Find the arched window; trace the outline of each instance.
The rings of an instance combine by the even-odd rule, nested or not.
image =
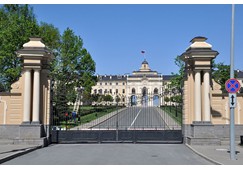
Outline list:
[[[99,94],[102,94],[102,89],[99,89]]]
[[[132,88],[132,94],[135,94],[136,93],[135,88]]]
[[[156,87],[154,90],[154,94],[158,94],[158,89]]]
[[[147,95],[147,91],[146,87],[143,87],[142,91],[142,95],[145,96]]]

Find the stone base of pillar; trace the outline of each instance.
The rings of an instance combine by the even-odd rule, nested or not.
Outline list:
[[[20,125],[20,138],[24,139],[37,138],[45,137],[46,136],[44,128],[45,127],[41,124],[31,124],[27,125],[24,124]]]
[[[189,125],[186,129],[187,129],[187,132],[185,134],[185,143],[189,144],[190,145],[221,145],[220,140],[215,133],[214,125],[209,121],[194,121],[193,124]]]
[[[20,125],[0,125],[0,144],[19,144],[23,145],[28,144],[39,146],[47,146],[49,143],[50,145],[50,136],[49,132],[50,130],[48,125],[40,125],[22,124]]]
[[[38,145],[47,146],[48,144],[48,139],[47,139],[45,130],[43,125],[38,122],[33,122],[29,125],[23,124],[19,126],[19,139],[15,139],[14,142],[14,143],[18,144],[19,143],[23,143],[27,144]]]

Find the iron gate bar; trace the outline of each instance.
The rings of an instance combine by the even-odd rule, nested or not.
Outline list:
[[[76,127],[71,130],[60,130],[52,128],[52,143],[82,143],[93,142],[97,143],[112,142],[129,142],[136,143],[140,142],[153,143],[182,143],[182,131],[181,124],[177,123],[172,117],[160,108],[152,106],[151,107],[152,103],[147,103],[146,106],[132,106],[120,109],[112,112],[88,123],[80,125]]]

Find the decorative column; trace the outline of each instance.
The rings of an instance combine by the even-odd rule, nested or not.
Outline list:
[[[197,121],[201,121],[201,76],[200,71],[196,70],[198,71],[195,71],[195,81],[194,96],[194,100],[195,106],[194,104],[195,115],[195,119],[193,120]]]
[[[204,73],[204,77],[203,75],[204,81],[204,121],[211,121],[210,119],[211,115],[210,110],[211,110],[210,103],[210,82],[209,78],[210,76],[209,71],[205,70]]]
[[[25,80],[24,85],[25,83],[24,90],[24,107],[23,111],[24,109],[23,119],[23,123],[30,123],[31,106],[31,71],[30,69],[26,69],[24,74],[25,78]]]
[[[40,122],[39,117],[40,117],[39,113],[40,107],[40,69],[35,69],[34,72],[33,94],[33,109],[32,111],[33,115],[32,122],[35,123],[39,124]]]

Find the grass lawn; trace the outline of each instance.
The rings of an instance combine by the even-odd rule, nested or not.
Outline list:
[[[181,107],[177,107],[177,109],[175,106],[171,106],[171,109],[170,106],[164,106],[160,108],[164,111],[172,118],[181,125],[182,125],[182,111]],[[176,108],[177,110],[177,117],[176,114]]]
[[[66,127],[66,125],[67,123],[67,129],[74,128],[72,127],[78,126],[82,124],[88,123],[103,116],[112,112],[116,110],[116,107],[101,107],[87,106],[83,106],[81,107],[80,108],[81,117],[80,115],[80,120],[79,122],[77,117],[76,120],[76,124],[70,117],[69,119],[66,124],[66,122],[67,121],[62,121],[61,120],[60,125],[62,128]],[[83,111],[88,112],[86,111],[91,111],[90,113],[83,115],[81,114],[85,112]],[[120,109],[120,108],[121,107],[117,108]]]

